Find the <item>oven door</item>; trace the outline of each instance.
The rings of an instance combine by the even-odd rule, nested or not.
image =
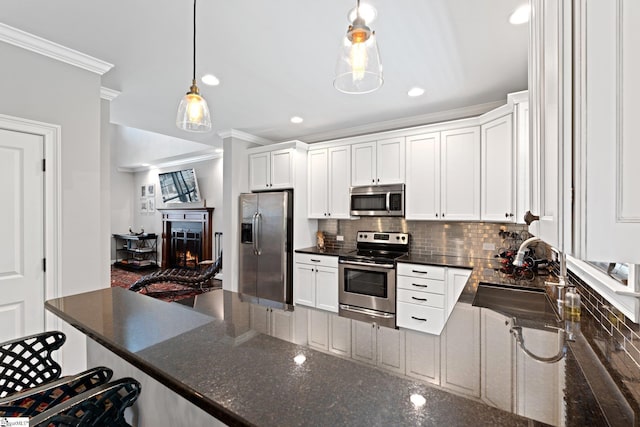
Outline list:
[[[339,301],[342,306],[348,306],[395,315],[396,299],[395,267],[392,261],[388,264],[377,264],[355,261],[339,260]]]

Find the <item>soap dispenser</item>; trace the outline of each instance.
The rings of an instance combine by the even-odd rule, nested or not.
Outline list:
[[[575,287],[571,286],[565,294],[565,302],[564,306],[566,316],[571,320],[579,320],[581,312],[581,300],[580,296],[576,291]]]

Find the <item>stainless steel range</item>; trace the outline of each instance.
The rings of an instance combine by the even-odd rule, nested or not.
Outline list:
[[[357,250],[339,257],[339,315],[358,320],[375,322],[383,326],[396,328],[396,259],[407,255],[409,250],[409,233],[360,231],[357,234]]]

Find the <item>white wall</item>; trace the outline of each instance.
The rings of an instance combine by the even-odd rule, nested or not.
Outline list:
[[[0,56],[2,63],[0,70],[0,113],[61,126],[61,196],[61,250],[59,254],[61,286],[62,295],[69,295],[109,286],[101,275],[104,265],[102,242],[110,237],[103,234],[101,225],[101,170],[100,121],[101,117],[100,94],[100,76],[95,74],[14,46],[0,42]],[[63,363],[66,372],[76,371],[86,365],[83,335],[68,326],[62,328],[69,338],[63,349]]]

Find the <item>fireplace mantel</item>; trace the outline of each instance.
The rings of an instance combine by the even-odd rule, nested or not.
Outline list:
[[[202,260],[212,260],[212,248],[213,242],[212,233],[213,227],[212,220],[214,208],[203,207],[195,208],[187,207],[189,208],[164,208],[158,209],[162,214],[163,231],[162,232],[162,267],[167,268],[174,267],[171,263],[170,250],[171,252],[171,245],[172,227],[173,223],[199,223],[202,227]]]

